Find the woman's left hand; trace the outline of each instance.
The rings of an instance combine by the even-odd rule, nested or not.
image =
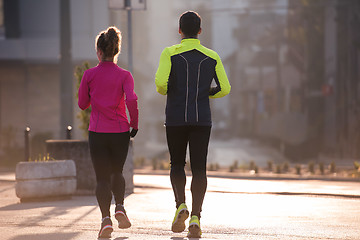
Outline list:
[[[130,137],[133,138],[135,137],[138,131],[138,129],[134,129],[134,127],[130,132]]]

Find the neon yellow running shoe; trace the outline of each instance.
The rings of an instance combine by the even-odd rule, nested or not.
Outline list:
[[[191,217],[189,224],[188,233],[187,237],[190,238],[201,238],[202,233],[201,231],[199,218],[195,215]]]
[[[184,231],[186,227],[185,225],[185,221],[189,216],[189,212],[185,203],[182,203],[178,208],[176,211],[174,219],[172,223],[172,228],[170,229],[174,232],[178,233]]]

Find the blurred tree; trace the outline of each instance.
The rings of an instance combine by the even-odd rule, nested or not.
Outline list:
[[[360,2],[357,0],[335,0],[331,1],[321,0],[314,1],[308,0],[289,0],[288,28],[287,33],[289,45],[288,59],[299,71],[303,73],[304,79],[303,86],[305,94],[303,100],[309,121],[308,135],[309,137],[308,146],[312,148],[316,152],[325,150],[322,142],[324,134],[324,119],[333,116],[327,115],[324,111],[324,103],[328,101],[328,97],[321,94],[321,90],[324,84],[332,84],[333,89],[334,107],[336,113],[334,119],[335,124],[331,131],[334,131],[337,137],[335,146],[330,150],[329,154],[334,154],[343,157],[360,158],[360,75],[359,67],[360,51],[360,33],[358,30],[360,26]],[[331,8],[335,10],[336,38],[336,46],[334,46],[336,67],[332,71],[336,73],[331,83],[326,79],[325,72],[326,59],[324,58],[325,54],[325,29],[327,21],[334,21],[326,17],[326,8]]]
[[[315,157],[322,150],[322,145],[324,118],[324,99],[321,94],[321,88],[325,81],[324,70],[324,17],[324,8],[326,0],[311,1],[307,0],[290,0],[289,2],[287,35],[289,47],[288,56],[289,61],[301,72],[303,77],[302,88],[304,93],[303,98],[303,105],[307,114],[308,122],[307,139],[301,147],[308,157]]]
[[[77,114],[77,118],[81,121],[80,129],[84,131],[83,132],[84,136],[86,137],[88,136],[89,120],[90,120],[91,106],[85,110],[81,111]],[[74,75],[75,75],[77,83],[77,92],[76,96],[78,100],[78,90],[80,86],[81,80],[85,71],[90,68],[88,62],[84,62],[82,66],[78,66],[76,67]]]
[[[335,83],[336,99],[337,127],[338,149],[340,157],[353,158],[360,158],[360,78],[359,64],[360,62],[360,34],[358,30],[360,26],[360,2],[356,0],[344,0],[338,1],[338,5],[336,6],[337,14],[336,22],[337,20],[337,74]]]

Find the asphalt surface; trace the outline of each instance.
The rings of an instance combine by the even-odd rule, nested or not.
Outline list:
[[[348,181],[294,180],[272,180],[240,179],[216,177],[208,177],[208,191],[205,198],[201,222],[203,233],[202,239],[360,239],[360,183]],[[0,240],[80,240],[97,239],[97,235],[100,225],[100,215],[95,196],[74,196],[70,199],[54,201],[21,203],[15,194],[15,178],[13,173],[0,173]],[[135,174],[134,179],[135,186],[134,193],[126,197],[125,206],[133,227],[122,231],[116,227],[116,221],[113,217],[114,229],[111,239],[116,240],[160,239],[181,240],[186,240],[186,230],[182,233],[173,233],[170,229],[172,219],[175,212],[174,202],[169,177],[164,175]],[[191,207],[191,193],[187,190],[187,204]],[[189,176],[187,183],[188,190],[191,180]]]

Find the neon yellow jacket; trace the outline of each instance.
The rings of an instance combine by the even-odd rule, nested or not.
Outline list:
[[[220,58],[216,52],[201,45],[199,39],[183,39],[180,44],[165,48],[161,54],[159,66],[156,73],[155,82],[158,92],[163,95],[167,95],[166,118],[166,126],[187,125],[211,125],[211,116],[209,98],[219,98],[229,94],[231,88],[222,63]],[[214,80],[216,87],[210,87]]]

